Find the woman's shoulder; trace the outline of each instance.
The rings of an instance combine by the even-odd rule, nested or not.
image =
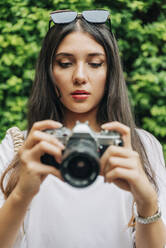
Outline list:
[[[137,128],[136,130],[142,142],[153,145],[161,147],[161,144],[160,143],[154,135],[147,131],[146,130]]]
[[[163,153],[162,146],[156,137],[147,131],[142,129],[136,129],[137,132],[141,140],[141,141],[143,144],[146,151],[152,153],[155,151],[155,153],[159,153],[157,154],[163,156]]]
[[[158,192],[159,202],[162,213],[162,217],[164,221],[165,224],[166,222],[166,193],[165,195],[166,189],[166,170],[165,163],[162,146],[158,140],[150,133],[144,130],[140,129],[137,130],[137,131],[142,142],[146,151],[149,161],[153,170],[155,174],[155,179],[158,186]]]
[[[0,144],[0,174],[5,170],[10,163],[14,157],[15,153],[17,152],[19,148],[23,143],[26,136],[27,131],[22,131],[18,128],[17,127],[13,127],[9,129],[8,129],[4,138]]]
[[[137,132],[140,138],[145,150],[148,157],[148,159],[152,167],[156,173],[157,174],[162,174],[162,170],[164,175],[166,176],[166,170],[164,157],[162,145],[160,143],[157,139],[156,137],[155,137],[150,133],[149,132],[142,129],[137,129]]]

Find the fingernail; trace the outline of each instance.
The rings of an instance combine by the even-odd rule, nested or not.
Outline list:
[[[63,125],[61,123],[57,122],[56,123],[56,127],[58,125],[59,128],[63,127]]]
[[[58,157],[59,158],[55,158],[58,163],[61,164],[62,162],[62,158]]]
[[[61,149],[65,149],[65,146],[60,142],[57,143],[58,145]]]
[[[101,127],[102,128],[110,127],[111,125],[111,123],[104,123],[106,124],[102,124]]]
[[[60,164],[62,163],[62,159],[60,158],[58,159]]]

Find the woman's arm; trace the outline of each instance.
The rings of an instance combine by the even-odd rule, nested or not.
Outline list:
[[[44,165],[41,163],[40,158],[44,153],[48,153],[54,156],[57,160],[59,162],[61,158],[61,153],[64,146],[57,140],[50,135],[40,131],[47,129],[57,128],[61,127],[61,124],[53,121],[47,120],[49,121],[42,121],[34,124],[23,147],[19,151],[20,170],[19,179],[17,184],[15,188],[7,199],[4,204],[0,210],[0,248],[8,248],[12,247],[17,237],[20,228],[22,224],[28,207],[32,200],[35,195],[39,192],[41,184],[48,174],[52,174],[60,178],[61,178],[60,172],[53,167]]]
[[[136,203],[138,214],[144,218],[149,216],[153,216],[158,210],[157,199],[157,193],[152,185],[148,179],[143,169],[138,153],[133,150],[131,144],[130,129],[124,125],[120,123],[116,122],[112,122],[104,125],[101,127],[110,130],[114,130],[119,132],[122,136],[124,143],[123,147],[110,146],[103,155],[101,159],[101,169],[106,182],[114,183],[120,188],[131,192]],[[150,224],[146,224],[136,223],[136,248],[163,248],[166,243],[166,228],[161,218],[155,222]]]
[[[144,224],[136,223],[136,247],[139,248],[164,248],[166,244],[166,228],[161,218],[159,220],[153,223],[149,224]],[[154,215],[155,214],[150,211],[149,210],[149,215],[146,215],[146,217]],[[150,212],[151,213],[153,214],[150,215]],[[144,213],[143,218],[145,215]]]
[[[136,247],[139,248],[150,248],[148,247],[155,248],[163,248],[166,243],[166,227],[163,222],[161,218],[157,218],[156,221],[152,222],[153,223],[145,224],[139,223],[139,221],[136,221]],[[160,212],[160,210],[158,204],[157,197],[156,193],[151,192],[151,194],[149,191],[149,199],[146,203],[146,201],[142,202],[137,201],[137,214],[146,221],[148,217],[154,216],[155,214]]]
[[[0,247],[3,248],[8,248],[12,247],[16,239],[20,227],[23,223],[24,218],[28,207],[32,199],[27,197],[23,197],[23,199],[17,192],[17,188],[15,188],[6,201],[0,210]]]
[[[166,247],[166,246],[160,246],[159,240],[166,240],[166,227],[162,220],[162,219],[165,220],[166,202],[166,171],[164,158],[163,154],[162,147],[156,138],[149,133],[144,130],[137,130],[140,132],[140,136],[146,150],[148,156],[150,160],[152,168],[154,169],[156,176],[157,181],[158,179],[159,194],[161,198],[161,199],[156,200],[158,199],[151,199],[151,203],[146,205],[144,204],[140,204],[140,208],[139,206],[137,206],[138,214],[143,217],[146,218],[149,216],[153,216],[159,208],[160,206],[161,210],[161,218],[157,221],[153,223],[145,225],[146,224],[136,223],[136,237],[137,247],[147,247],[147,243],[150,247]],[[166,244],[166,241],[163,243]]]

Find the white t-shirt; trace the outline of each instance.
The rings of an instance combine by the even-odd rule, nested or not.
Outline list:
[[[24,221],[24,232],[21,230],[14,248],[98,248],[132,248],[134,240],[133,230],[127,226],[132,214],[132,208],[133,198],[130,192],[122,190],[112,183],[104,183],[103,176],[98,176],[97,180],[90,186],[82,189],[75,188],[61,181],[54,176],[49,175],[42,184],[39,192],[32,201]],[[145,147],[152,167],[155,171],[159,188],[159,199],[163,220],[166,224],[166,173],[164,160],[161,145],[152,135],[142,130],[138,130]],[[8,133],[0,146],[0,173],[2,173],[14,156],[12,137]],[[4,201],[1,191],[0,194],[0,206]]]

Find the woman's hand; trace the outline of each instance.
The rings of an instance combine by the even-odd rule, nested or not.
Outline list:
[[[20,171],[19,180],[17,184],[16,189],[17,194],[21,197],[28,197],[32,198],[39,191],[40,185],[47,176],[49,174],[54,175],[61,179],[60,171],[52,166],[48,166],[41,163],[40,158],[45,152],[55,157],[56,161],[60,163],[61,159],[62,151],[64,148],[63,144],[54,137],[41,131],[47,129],[53,129],[62,127],[61,123],[50,120],[46,120],[44,121],[36,122],[33,126],[22,148],[20,149],[18,154],[20,159],[20,166],[21,164]]]
[[[157,196],[156,192],[147,177],[144,171],[143,166],[141,163],[140,158],[138,153],[132,149],[131,141],[130,128],[118,122],[110,122],[112,123],[107,123],[102,126],[103,129],[107,129],[112,131],[116,131],[120,133],[123,140],[123,147],[115,146],[109,146],[101,158],[101,174],[105,177],[105,181],[110,183],[112,182],[122,189],[126,190],[131,192],[137,204],[137,207],[140,214],[142,213],[146,215],[145,212],[147,212],[147,216],[151,211],[153,215],[157,209]],[[151,209],[153,204],[153,210]]]

